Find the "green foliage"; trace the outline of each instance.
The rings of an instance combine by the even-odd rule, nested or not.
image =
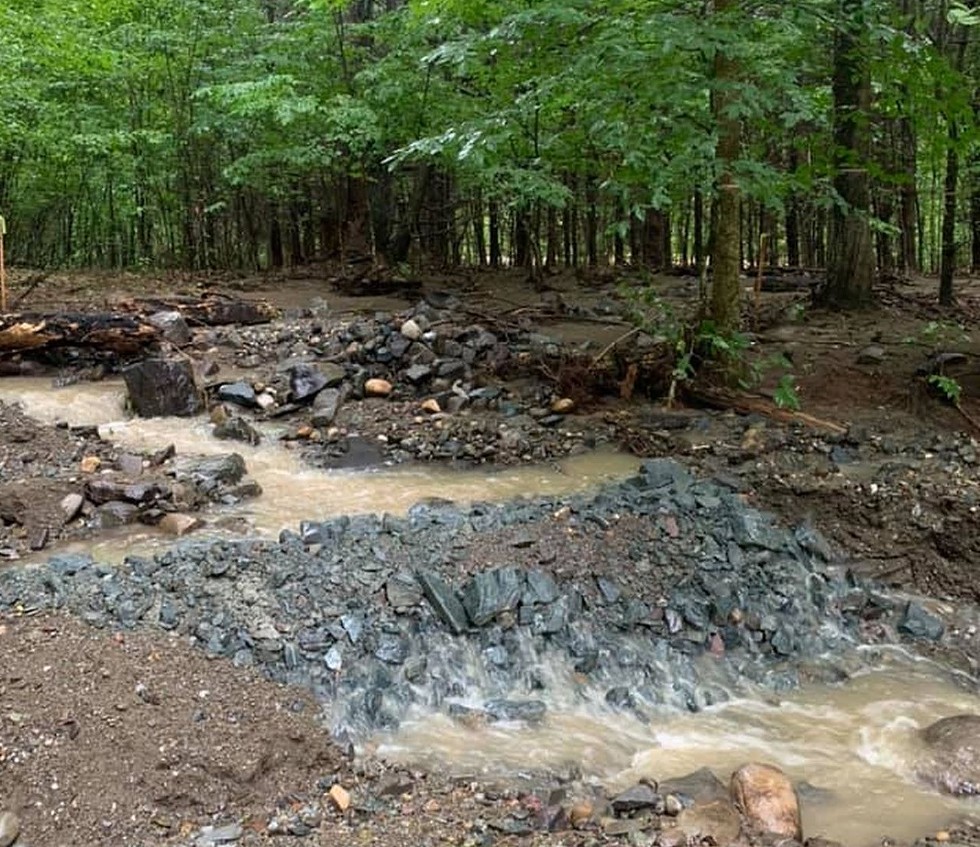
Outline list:
[[[945,399],[949,403],[954,406],[959,407],[962,395],[962,385],[954,378],[940,374],[931,374],[927,380],[928,384],[937,390]]]

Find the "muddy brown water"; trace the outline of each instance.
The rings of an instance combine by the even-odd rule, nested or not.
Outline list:
[[[771,761],[816,789],[802,792],[805,835],[822,835],[856,847],[878,843],[883,834],[910,840],[964,815],[980,814],[980,802],[946,798],[916,783],[911,776],[916,752],[916,730],[939,718],[961,712],[980,712],[980,700],[973,687],[956,685],[947,670],[898,652],[881,665],[841,686],[815,685],[778,697],[764,690],[694,714],[651,710],[648,722],[606,709],[599,698],[550,702],[547,718],[535,727],[501,724],[486,726],[461,725],[442,715],[415,713],[396,734],[375,739],[368,748],[389,760],[434,765],[459,774],[508,774],[552,769],[561,772],[573,765],[586,777],[613,789],[625,788],[643,776],[663,780],[707,766],[725,781],[733,769],[748,760]],[[207,419],[127,419],[124,409],[124,387],[112,381],[54,389],[44,378],[0,381],[0,400],[20,402],[27,413],[44,422],[98,425],[102,435],[128,448],[154,450],[173,442],[179,454],[240,453],[264,492],[260,498],[232,509],[214,509],[206,533],[232,517],[243,520],[250,532],[271,536],[303,519],[320,519],[343,513],[372,512],[403,513],[419,499],[435,496],[461,501],[500,500],[531,494],[559,495],[588,489],[635,472],[636,458],[613,453],[593,453],[544,467],[459,471],[422,467],[348,471],[319,471],[304,466],[296,454],[275,440],[276,428],[265,429],[266,441],[257,447],[213,439]],[[173,542],[147,529],[68,546],[117,562],[127,553],[153,551]],[[573,681],[548,686],[550,691],[574,690]],[[472,706],[481,703],[479,692],[473,692]]]

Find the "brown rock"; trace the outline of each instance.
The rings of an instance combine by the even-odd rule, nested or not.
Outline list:
[[[93,455],[88,455],[82,458],[80,465],[81,472],[88,474],[98,471],[102,463],[100,457]]]
[[[180,537],[192,531],[201,525],[201,521],[193,516],[182,513],[169,513],[161,519],[159,526],[162,531],[174,536]]]
[[[329,791],[329,796],[337,809],[342,812],[347,811],[351,804],[351,800],[350,793],[339,784],[334,784]]]
[[[738,814],[728,801],[716,801],[711,803],[695,806],[684,810],[677,816],[675,829],[683,834],[689,842],[702,843],[709,839],[717,844],[730,844],[738,837],[741,827]]]
[[[439,414],[442,410],[438,401],[434,398],[429,398],[421,403],[421,409],[431,414]]]
[[[393,389],[392,384],[386,380],[379,378],[371,378],[366,381],[364,385],[364,392],[366,396],[384,397],[390,395]]]
[[[587,800],[579,800],[573,804],[568,813],[568,818],[572,826],[576,828],[581,828],[587,826],[592,820],[595,811],[592,803]]]
[[[752,827],[766,833],[773,833],[802,841],[802,828],[798,798],[794,786],[786,774],[775,766],[758,763],[750,763],[743,766],[733,773],[730,786],[732,801]]]
[[[551,405],[551,411],[560,414],[566,414],[570,412],[574,409],[575,405],[574,401],[570,398],[565,397],[565,398],[556,399]]]
[[[308,424],[303,424],[298,427],[296,433],[297,437],[301,439],[307,439],[311,436],[314,431],[313,427]]]
[[[227,423],[230,417],[228,410],[223,404],[217,404],[210,409],[209,416],[211,423],[215,425],[221,425]]]

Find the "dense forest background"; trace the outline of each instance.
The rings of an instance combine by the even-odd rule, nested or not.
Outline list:
[[[830,301],[861,302],[870,273],[944,272],[944,299],[951,300],[953,269],[980,266],[980,146],[976,130],[980,56],[973,42],[977,19],[970,5],[920,0],[805,0],[793,3],[737,0],[422,0],[5,0],[0,17],[0,210],[8,219],[7,259],[27,265],[122,268],[269,269],[327,258],[375,257],[390,264],[524,266],[534,275],[564,266],[701,267],[711,255],[715,271],[766,264],[829,269]]]

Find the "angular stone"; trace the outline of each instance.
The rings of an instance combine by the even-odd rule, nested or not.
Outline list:
[[[240,380],[235,382],[223,384],[219,386],[217,394],[220,400],[224,402],[228,402],[246,408],[254,408],[258,407],[257,396],[254,388],[248,381]]]
[[[411,341],[418,341],[421,337],[423,333],[423,330],[415,320],[409,319],[402,324],[400,331],[404,337]]]
[[[254,446],[261,442],[261,434],[245,420],[239,416],[233,416],[214,426],[213,433],[214,437],[223,440],[237,440]]]
[[[676,818],[676,830],[683,834],[687,840],[680,843],[703,843],[707,842],[722,845],[732,844],[739,835],[741,824],[738,814],[727,801],[718,801],[703,805],[698,805],[683,810]]]
[[[558,587],[553,577],[548,573],[540,569],[532,569],[526,573],[526,586],[521,601],[523,605],[545,605],[553,602],[558,599],[559,594]]]
[[[468,627],[466,611],[453,590],[435,573],[428,571],[420,571],[417,575],[424,594],[436,613],[455,635],[463,633]]]
[[[423,364],[412,364],[404,373],[406,379],[410,382],[417,385],[431,376],[432,370],[430,366]]]
[[[642,810],[652,810],[656,812],[657,808],[663,809],[664,803],[662,796],[650,785],[643,783],[639,783],[613,797],[610,804],[617,815]]]
[[[313,402],[313,412],[311,420],[314,426],[321,427],[329,426],[334,420],[339,409],[342,397],[341,390],[334,388],[326,388],[317,394]]]
[[[196,384],[191,363],[183,359],[147,358],[122,370],[130,404],[136,414],[143,417],[170,416],[194,416],[203,409],[203,400]]]
[[[438,401],[434,398],[428,398],[421,403],[421,410],[431,414],[439,414],[442,410]]]
[[[906,604],[901,621],[898,625],[898,631],[913,638],[936,641],[941,638],[945,630],[945,626],[941,620],[927,611],[917,602],[911,601]]]
[[[109,501],[98,507],[95,517],[96,523],[100,528],[107,529],[132,524],[138,520],[139,510],[135,504],[119,501]]]
[[[744,816],[753,828],[763,833],[772,833],[802,842],[802,828],[798,797],[791,781],[781,769],[767,764],[751,763],[741,767],[732,774],[730,789],[733,803]]]
[[[307,363],[297,363],[289,368],[289,381],[292,401],[298,403],[310,401],[314,397],[328,385],[328,380],[315,366]]]
[[[858,353],[857,360],[857,364],[870,364],[875,365],[883,363],[885,359],[885,352],[884,348],[878,345],[873,344],[865,347]]]
[[[928,782],[944,792],[960,796],[980,796],[980,714],[961,714],[939,720],[921,731],[920,735],[927,751],[916,764],[915,771],[917,778]]]
[[[351,798],[350,793],[339,784],[334,784],[329,791],[329,796],[338,811],[345,812],[350,808],[351,802]]]
[[[462,594],[463,605],[470,620],[476,626],[482,626],[490,622],[503,612],[515,610],[519,604],[524,586],[522,572],[515,567],[497,569],[477,574],[464,588]]]
[[[410,607],[419,603],[422,598],[422,590],[417,579],[412,573],[402,571],[395,574],[387,580],[385,588],[387,599],[390,605],[397,609]]]
[[[148,322],[159,329],[166,340],[177,346],[186,346],[192,339],[191,332],[183,315],[178,311],[161,311],[148,316]]]
[[[688,799],[692,802],[684,804],[689,805],[694,803],[705,804],[717,801],[726,801],[729,796],[728,788],[709,768],[705,767],[680,777],[672,778],[660,783],[659,788],[662,793],[678,796],[683,801]]]
[[[543,719],[547,710],[546,704],[539,700],[518,700],[494,699],[484,703],[484,710],[490,719],[496,721],[515,721],[536,722]]]

